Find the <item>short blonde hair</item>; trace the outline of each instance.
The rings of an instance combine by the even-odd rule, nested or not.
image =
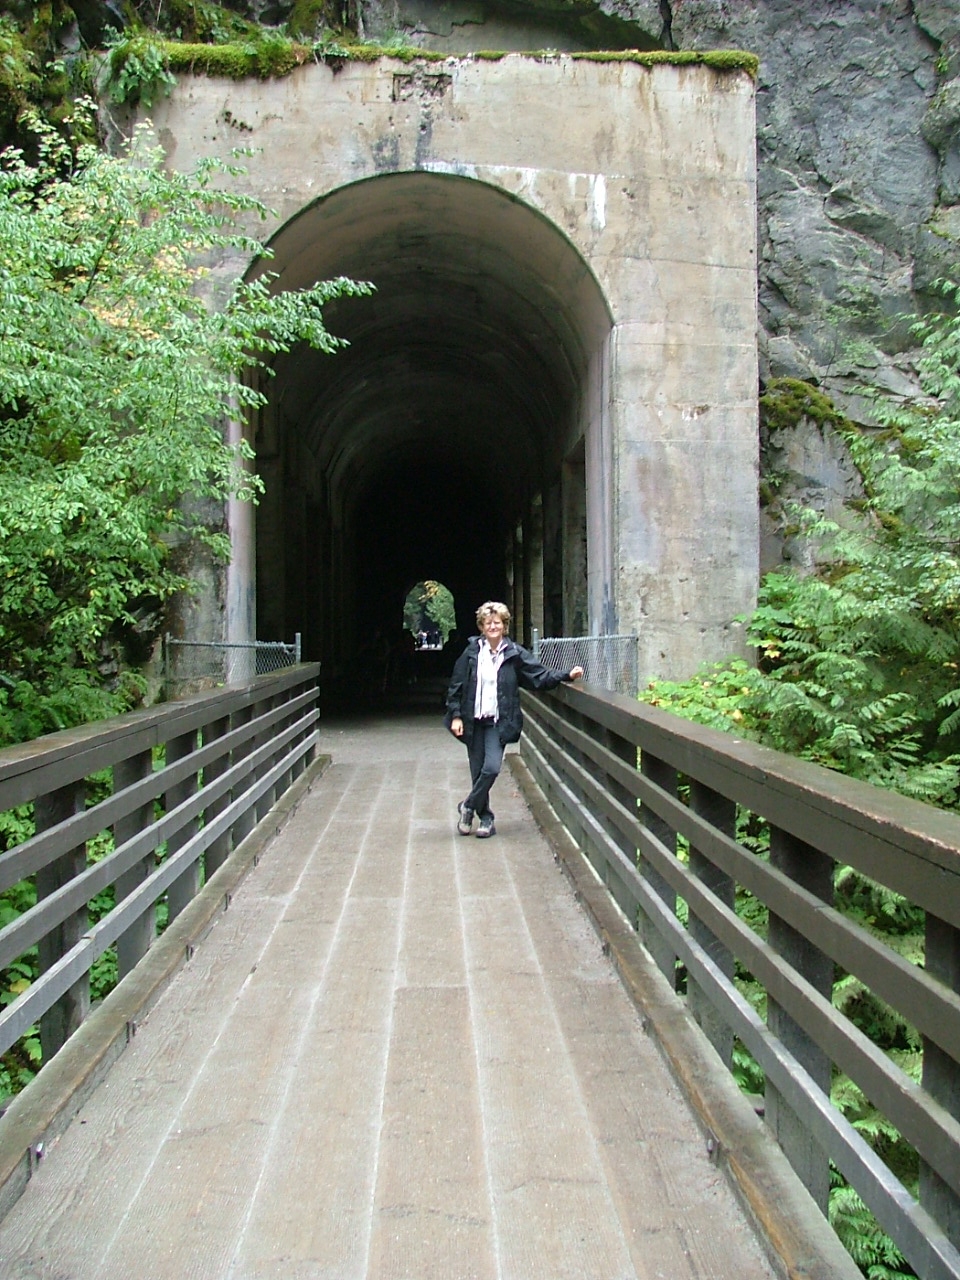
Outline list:
[[[496,601],[486,601],[477,609],[476,616],[478,630],[482,632],[487,619],[492,616],[499,616],[503,623],[505,632],[508,628],[511,616],[508,608],[504,603]]]

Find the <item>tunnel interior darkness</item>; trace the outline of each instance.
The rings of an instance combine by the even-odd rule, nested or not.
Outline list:
[[[528,640],[532,626],[553,634],[573,634],[587,624],[587,506],[583,439],[596,427],[597,397],[589,381],[611,327],[609,310],[593,274],[569,240],[538,212],[495,187],[464,177],[419,172],[384,175],[339,188],[287,223],[271,242],[277,289],[293,288],[342,275],[374,283],[372,297],[336,300],[324,309],[327,328],[351,344],[333,357],[301,347],[277,358],[264,388],[269,400],[255,425],[254,443],[265,492],[256,514],[257,636],[267,640],[302,634],[304,658],[322,660],[322,683],[332,690],[357,678],[357,658],[373,634],[398,635],[406,593],[421,579],[441,580],[454,593],[460,641],[474,630],[472,616],[479,601],[500,597],[514,610],[514,633]]]

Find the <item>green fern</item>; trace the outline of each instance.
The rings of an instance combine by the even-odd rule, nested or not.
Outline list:
[[[846,1249],[869,1280],[903,1280],[916,1274],[907,1264],[901,1252],[879,1226],[874,1217],[857,1193],[844,1181],[836,1170],[831,1167],[832,1186],[830,1191],[829,1214],[830,1222]]]

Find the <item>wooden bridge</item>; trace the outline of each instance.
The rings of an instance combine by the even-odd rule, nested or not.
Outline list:
[[[0,1276],[13,1278],[194,1277],[628,1278],[853,1277],[860,1275],[823,1217],[830,1163],[850,1181],[921,1277],[959,1276],[960,825],[954,818],[596,690],[567,688],[527,702],[528,735],[498,787],[496,840],[457,837],[452,816],[465,781],[463,751],[430,717],[317,725],[314,668],[309,665],[0,753],[0,812],[34,801],[38,833],[0,856],[0,889],[35,877],[38,904],[0,931],[0,966],[39,946],[41,976],[0,1014],[0,1048],[12,1047],[39,1021],[47,1065],[0,1118]],[[925,964],[911,965],[837,908],[832,888],[839,860],[900,892],[927,912]],[[924,1049],[922,1081],[914,1082],[830,1004],[838,973],[854,974],[917,1027]],[[835,1067],[850,1075],[918,1153],[921,1191],[916,1201],[828,1100]],[[767,1081],[763,1100],[742,1096],[728,1072],[735,1040],[753,1055]],[[121,982],[91,1010],[89,969],[115,946]],[[769,857],[737,840],[747,812],[769,825]],[[766,906],[770,924],[755,932],[732,910],[736,893]],[[764,1018],[739,993],[735,975],[749,973],[767,992]],[[108,830],[113,838],[98,861],[86,852]],[[157,936],[157,903],[169,919]]]

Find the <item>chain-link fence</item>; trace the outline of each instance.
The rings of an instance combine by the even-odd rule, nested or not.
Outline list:
[[[238,683],[299,663],[301,659],[301,635],[297,633],[293,643],[260,641],[224,643],[174,639],[168,633],[164,639],[164,681],[167,697],[174,699],[217,686]]]
[[[566,671],[577,665],[584,667],[584,680],[608,690],[634,697],[638,690],[638,637],[634,635],[601,635],[581,637],[540,637],[535,630],[533,636],[533,651],[538,660],[552,670]]]

